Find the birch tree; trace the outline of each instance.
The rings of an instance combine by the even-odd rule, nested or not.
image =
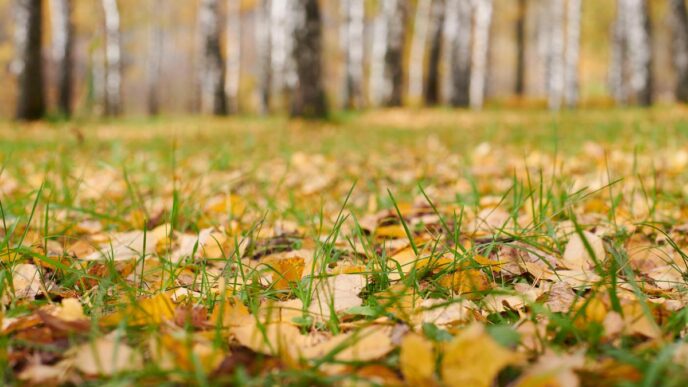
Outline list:
[[[469,92],[470,106],[474,109],[482,108],[484,100],[486,79],[487,75],[487,63],[489,48],[489,33],[492,16],[492,0],[474,0],[474,26],[473,30],[474,34],[472,49],[472,57]]]
[[[199,71],[200,99],[200,103],[201,113],[208,114],[223,115],[227,113],[227,106],[224,85],[224,63],[221,55],[220,40],[220,19],[219,4],[218,0],[202,0],[200,6],[198,19],[200,36],[200,46],[201,50]]]
[[[647,5],[644,0],[617,0],[617,13],[613,28],[612,45],[612,57],[609,74],[611,93],[619,104],[634,103],[645,106],[652,104],[652,61],[650,27]]]
[[[51,9],[52,45],[52,56],[55,64],[58,96],[57,100],[58,110],[60,114],[66,117],[70,116],[72,112],[71,105],[73,86],[73,41],[74,29],[72,19],[72,0],[51,0],[49,4]]]
[[[447,6],[444,30],[445,46],[446,44],[445,53],[447,65],[447,71],[445,77],[444,84],[448,85],[447,98],[452,106],[469,106],[469,94],[471,63],[472,12],[472,8],[469,1],[461,0],[447,0]]]
[[[317,0],[295,0],[293,13],[294,15],[293,60],[296,65],[297,81],[292,98],[291,116],[324,117],[327,113],[322,76],[322,25],[320,8]]]
[[[580,41],[581,16],[582,8],[582,0],[567,0],[566,23],[566,48],[564,62],[564,101],[567,107],[574,107],[578,104],[579,94],[579,63]]]
[[[17,55],[12,66],[18,78],[18,96],[16,118],[24,120],[32,120],[41,118],[45,112],[44,85],[41,54],[42,46],[42,4],[41,0],[17,0],[15,7],[15,41]]]
[[[344,65],[345,69],[344,84],[342,88],[342,98],[343,106],[348,109],[359,108],[363,106],[363,83],[364,61],[364,27],[365,7],[364,0],[341,0],[340,6],[343,19],[340,32],[340,41],[344,56]]]
[[[564,83],[564,65],[565,43],[564,35],[565,13],[565,4],[564,0],[550,0],[549,4],[548,37],[547,66],[548,72],[546,73],[547,81],[547,85],[548,105],[551,110],[556,110],[560,109],[562,101],[565,84]]]
[[[239,108],[238,100],[239,96],[241,65],[241,16],[240,11],[241,0],[226,0],[226,8],[227,12],[226,21],[226,68],[225,91],[227,100],[228,110],[231,113],[236,113]]]
[[[409,67],[408,96],[410,100],[416,102],[421,99],[423,92],[423,83],[425,55],[431,8],[432,0],[419,0],[416,7],[412,41],[411,47]]]
[[[430,41],[427,69],[427,76],[424,91],[424,97],[426,105],[433,105],[439,103],[440,81],[440,66],[442,54],[443,33],[443,29],[445,14],[445,0],[432,0],[429,37]]]
[[[579,78],[578,74],[579,68],[580,27],[581,19],[581,0],[551,0],[549,4],[547,24],[548,45],[547,50],[547,92],[549,109],[559,110],[564,103],[568,107],[576,107],[579,96]]]
[[[405,8],[406,2],[402,0],[386,0],[380,3],[380,11],[375,27],[372,53],[371,76],[371,100],[375,105],[394,106],[401,106],[402,98],[403,76],[403,50],[405,41],[406,13]]]
[[[147,109],[149,115],[155,115],[159,114],[160,108],[160,84],[163,54],[163,39],[164,33],[161,18],[159,14],[163,9],[164,5],[162,0],[156,0],[149,3],[150,7],[149,11],[151,18],[148,29],[147,74]]]
[[[296,71],[292,55],[294,43],[293,40],[294,36],[295,0],[273,0],[270,4],[270,26],[271,76],[272,78],[271,83],[274,95],[283,95],[288,94],[293,87],[297,78]]]
[[[672,38],[673,61],[676,74],[676,80],[675,95],[677,100],[681,102],[688,102],[688,14],[684,0],[670,0],[670,7]]]
[[[265,114],[269,111],[270,105],[271,87],[271,27],[270,19],[271,9],[271,0],[259,0],[257,7],[255,30],[254,36],[256,44],[258,80],[257,97],[259,113]]]
[[[120,35],[120,15],[118,7],[117,0],[102,0],[102,4],[105,20],[105,101],[104,105],[105,109],[105,114],[109,116],[115,116],[121,114],[122,110],[121,92],[122,88],[121,38]]]
[[[527,4],[527,0],[518,0],[517,7],[517,12],[515,28],[516,44],[517,55],[516,62],[516,71],[514,91],[516,95],[521,96],[525,95],[525,83],[526,55],[525,57],[526,49],[526,26]]]

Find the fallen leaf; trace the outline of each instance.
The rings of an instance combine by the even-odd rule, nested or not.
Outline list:
[[[444,384],[450,387],[464,387],[468,386],[485,387],[490,386],[501,369],[510,364],[514,364],[518,359],[516,354],[502,347],[487,333],[482,325],[474,324],[461,331],[446,347],[441,366],[441,373]]]
[[[116,339],[114,333],[98,339],[93,342],[84,344],[74,349],[74,366],[80,371],[89,375],[99,375],[108,376],[127,371],[135,371],[143,368],[143,359],[140,353],[136,351],[127,345],[120,339]]]
[[[400,368],[405,380],[408,385],[426,386],[435,384],[434,374],[435,370],[435,358],[432,343],[422,336],[414,333],[405,335],[401,343],[399,359]]]
[[[582,231],[582,235],[585,239],[591,248],[593,256],[591,256],[585,245],[584,239],[577,233],[573,234],[567,244],[561,262],[564,267],[573,270],[585,271],[595,267],[595,262],[602,262],[605,257],[605,252],[603,242],[598,236],[587,231]]]
[[[314,279],[316,283],[310,306],[309,311],[327,321],[333,313],[341,312],[352,307],[361,305],[362,300],[358,295],[366,285],[367,281],[365,275],[355,274],[339,274],[339,275],[328,277],[324,279]]]

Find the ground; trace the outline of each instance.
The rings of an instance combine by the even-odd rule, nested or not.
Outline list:
[[[350,383],[466,386],[513,385],[519,386],[645,384],[684,385],[688,380],[687,310],[688,236],[688,109],[661,107],[645,110],[587,110],[555,114],[537,111],[390,110],[332,117],[326,122],[287,121],[283,118],[190,118],[30,124],[0,123],[0,271],[1,311],[0,359],[5,383],[156,383],[162,381],[202,384],[312,384]]]

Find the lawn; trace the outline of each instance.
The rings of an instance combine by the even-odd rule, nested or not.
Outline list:
[[[32,124],[0,123],[0,361],[5,383],[182,384],[310,385],[359,383],[377,385],[515,386],[634,385],[685,385],[688,381],[688,309],[688,110],[674,106],[649,109],[585,110],[555,114],[542,111],[489,110],[474,112],[438,109],[381,111],[338,115],[325,122],[291,121],[278,117],[128,119],[109,122],[80,121]]]

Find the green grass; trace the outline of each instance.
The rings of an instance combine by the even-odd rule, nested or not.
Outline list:
[[[79,122],[27,125],[0,123],[0,287],[5,321],[24,321],[65,298],[78,297],[89,320],[85,330],[64,329],[43,321],[1,335],[0,356],[3,381],[14,384],[33,358],[51,367],[72,356],[68,350],[115,332],[117,339],[141,354],[145,360],[141,369],[106,375],[85,375],[70,368],[68,382],[155,383],[161,381],[200,384],[331,384],[351,377],[380,383],[363,371],[373,363],[402,378],[398,342],[390,353],[370,362],[338,361],[337,355],[355,343],[348,340],[316,359],[291,364],[282,356],[261,355],[240,346],[229,329],[209,318],[211,312],[231,299],[245,306],[260,333],[268,338],[270,321],[259,318],[271,302],[298,301],[292,323],[303,334],[328,336],[352,331],[351,325],[374,326],[382,319],[398,327],[410,325],[434,345],[439,354],[470,322],[458,320],[446,326],[411,323],[405,313],[405,301],[441,300],[437,307],[473,302],[474,317],[500,345],[520,353],[522,360],[499,372],[498,384],[507,384],[527,374],[546,348],[557,353],[585,352],[586,365],[575,371],[584,384],[605,384],[682,385],[688,380],[688,366],[675,359],[688,321],[684,303],[688,270],[685,251],[688,241],[680,228],[687,214],[688,110],[661,107],[649,110],[591,110],[574,112],[508,111],[396,110],[339,115],[326,122],[288,121],[282,117],[128,119],[109,122]],[[518,290],[544,283],[529,271],[512,276],[497,268],[500,253],[527,254],[554,270],[572,235],[578,235],[594,263],[589,270],[599,278],[571,288],[573,301],[566,311],[552,311],[547,291],[520,307],[491,311],[490,297],[520,294]],[[152,250],[122,262],[80,260],[63,251],[79,240],[95,245],[106,233],[145,230],[146,242],[157,225],[167,223],[172,229]],[[356,268],[367,275],[361,304],[320,321],[310,310],[315,291],[338,268]],[[671,264],[682,276],[681,282],[664,287],[632,262],[629,240],[638,233],[650,239],[652,248],[674,249]],[[254,266],[263,256],[302,249],[314,252],[308,275],[281,288],[275,284],[289,275],[273,264]],[[191,293],[173,304],[175,320],[135,323],[142,299],[181,289]],[[184,234],[194,235],[209,227],[222,228],[223,241],[214,240],[222,257],[206,257],[198,243],[176,262],[172,257]],[[601,318],[611,313],[633,315],[661,333],[649,338],[631,330],[611,337]],[[35,300],[17,296],[13,280],[18,263],[37,265],[41,289]],[[172,367],[162,367],[149,343],[161,337],[176,341]],[[410,269],[390,262],[393,250],[405,241],[423,266]],[[234,367],[206,367],[209,360],[193,348],[203,342]],[[502,215],[487,233],[471,232],[477,213]],[[525,327],[530,322],[543,330],[535,349],[527,348]],[[601,234],[606,254],[598,256],[583,230]],[[398,228],[395,238],[381,238],[375,234],[386,225]],[[231,194],[233,208],[214,209],[213,202]],[[475,288],[465,277],[471,275],[487,279],[489,286]],[[99,222],[103,231],[82,231],[84,220]],[[336,364],[347,366],[347,376],[327,369]],[[369,217],[387,210],[369,230]],[[180,311],[190,308],[206,326]],[[114,324],[104,322],[119,310],[121,314]],[[605,315],[589,310],[602,303]],[[659,303],[679,305],[671,310]]]

